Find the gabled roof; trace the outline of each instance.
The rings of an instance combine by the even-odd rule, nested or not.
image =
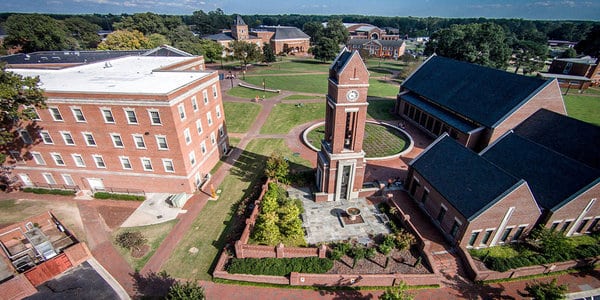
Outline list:
[[[188,57],[192,57],[196,55],[194,55],[184,51],[168,45],[161,45],[142,54],[142,56],[169,56]]]
[[[494,127],[527,101],[537,92],[553,81],[524,76],[438,56],[432,56],[403,83],[402,87],[418,94],[432,102],[444,108],[488,127]]]
[[[600,149],[600,126],[595,125],[544,109],[540,109],[520,124],[514,129],[514,133],[539,144],[596,169],[600,169],[600,156],[597,149]]]
[[[344,47],[332,63],[330,67],[330,70],[332,70],[338,73],[344,68],[346,64],[349,60],[352,55],[351,51]]]
[[[498,140],[490,147],[482,152],[483,157],[514,176],[526,180],[537,202],[541,207],[554,211],[561,207],[589,186],[600,180],[600,171],[570,158],[516,134],[511,132]],[[480,178],[487,178],[481,181],[491,181],[484,175]]]
[[[597,63],[597,59],[589,56],[583,56],[585,57],[575,58],[558,58],[554,60],[559,61],[560,61],[576,63],[583,64],[594,65]]]
[[[402,40],[384,40],[364,39],[352,39],[348,40],[347,45],[363,45],[371,42],[386,47],[400,47],[405,42]]]
[[[240,15],[237,15],[234,21],[233,25],[235,26],[246,25],[246,24]]]
[[[423,177],[456,209],[467,219],[471,221],[502,198],[509,192],[523,183],[523,181],[506,172],[460,144],[445,134],[436,140],[434,145],[424,152],[411,163],[411,167]]]
[[[302,31],[296,27],[288,26],[261,26],[256,29],[258,31],[267,31],[274,32],[274,35],[272,37],[273,40],[300,39],[310,39],[310,37]]]
[[[231,32],[224,32],[206,36],[203,38],[206,39],[216,41],[223,41],[234,40],[234,38],[232,36]]]

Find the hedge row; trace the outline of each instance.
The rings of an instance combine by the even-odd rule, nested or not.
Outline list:
[[[305,257],[303,258],[247,258],[241,259],[233,258],[227,268],[227,272],[234,274],[270,275],[275,276],[286,276],[293,272],[318,274],[325,273],[333,267],[333,261],[327,258],[309,257]]]
[[[99,199],[111,199],[118,200],[137,201],[143,201],[147,198],[144,196],[136,195],[124,194],[120,194],[104,192],[98,192],[94,193],[93,197]]]
[[[498,257],[485,257],[483,260],[487,268],[495,271],[504,272],[516,268],[566,261],[576,259],[582,259],[600,256],[600,245],[597,244],[593,245],[581,245],[572,249],[564,249],[563,252],[555,254],[555,257],[549,257],[541,255],[522,256],[518,256],[506,258]]]
[[[75,195],[75,191],[71,190],[51,189],[39,188],[35,188],[27,187],[22,189],[25,192],[37,194],[49,194],[60,195],[71,196]]]

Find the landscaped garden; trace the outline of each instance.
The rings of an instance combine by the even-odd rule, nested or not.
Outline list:
[[[175,220],[153,225],[143,226],[128,228],[120,228],[112,234],[113,240],[115,247],[135,271],[141,270],[171,230],[177,221]]]

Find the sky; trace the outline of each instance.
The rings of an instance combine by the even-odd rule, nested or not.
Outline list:
[[[195,11],[202,10],[206,12],[220,8],[227,14],[239,13],[244,15],[261,14],[305,14],[326,15],[349,14],[381,16],[447,17],[454,18],[472,17],[537,19],[548,20],[600,20],[600,0],[451,0],[304,0],[289,1],[283,0],[118,0],[2,0],[0,4],[0,12],[20,12],[65,14],[110,13],[114,14],[146,12],[153,12],[159,14],[190,15]]]

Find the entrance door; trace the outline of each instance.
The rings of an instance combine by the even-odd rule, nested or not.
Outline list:
[[[93,191],[101,190],[100,191],[104,190],[104,185],[102,179],[96,178],[87,178],[88,184],[89,182],[90,188]]]
[[[19,174],[19,176],[21,180],[24,184],[26,186],[32,186],[33,184],[33,183],[27,174]]]
[[[350,175],[351,167],[350,165],[346,165],[348,166],[343,166],[341,179],[340,192],[340,200],[347,200],[348,198],[348,192]]]

